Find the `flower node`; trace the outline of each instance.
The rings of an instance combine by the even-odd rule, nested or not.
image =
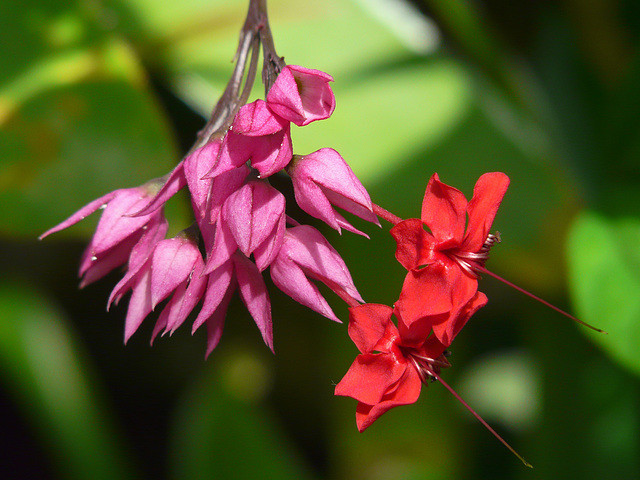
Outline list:
[[[461,251],[457,249],[453,251],[444,252],[463,269],[468,274],[475,278],[480,278],[480,274],[484,269],[485,264],[488,259],[491,248],[496,244],[501,242],[500,232],[496,232],[496,234],[489,234],[483,245],[478,252],[471,252]]]

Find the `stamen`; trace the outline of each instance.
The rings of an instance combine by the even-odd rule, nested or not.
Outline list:
[[[607,334],[607,332],[599,328],[593,326],[581,320],[559,308],[529,292],[507,280],[488,270],[484,266],[479,269],[482,273],[485,273],[528,296],[559,313],[580,324],[597,332]]]
[[[429,374],[432,376],[442,384],[474,417],[481,422],[483,426],[489,430],[502,444],[506,446],[508,450],[512,452],[526,467],[533,468],[533,466],[529,463],[494,430],[487,422],[464,401],[447,383],[443,381],[441,377],[434,370]]]
[[[607,334],[607,332],[591,325],[566,312],[503,278],[486,269],[485,264],[489,257],[489,252],[494,245],[501,242],[500,231],[495,234],[489,234],[484,244],[478,252],[447,252],[448,256],[457,263],[460,268],[470,275],[477,279],[480,278],[481,273],[487,274],[497,279],[528,296],[576,322],[597,332]]]
[[[426,385],[430,382],[434,382],[435,376],[431,373],[435,372],[439,373],[441,368],[449,368],[451,365],[446,358],[451,352],[445,352],[435,359],[421,355],[409,348],[402,348],[401,346],[404,356],[410,360],[418,373],[422,382]]]
[[[476,279],[480,278],[480,273],[484,268],[485,263],[489,258],[489,254],[492,247],[497,243],[501,243],[500,232],[496,232],[496,234],[489,234],[483,245],[478,252],[469,252],[459,251],[447,252],[448,256],[454,261],[468,274]]]

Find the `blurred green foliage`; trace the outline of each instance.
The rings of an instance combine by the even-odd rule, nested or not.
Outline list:
[[[222,343],[205,363],[203,334],[191,338],[186,330],[148,347],[149,319],[125,349],[121,342],[126,303],[107,314],[103,309],[117,274],[78,292],[74,272],[82,249],[96,222],[90,219],[39,244],[34,238],[84,204],[116,188],[135,186],[168,172],[188,147],[226,84],[247,4],[239,0],[120,0],[84,1],[31,0],[0,3],[0,383],[2,394],[0,477],[5,478],[222,478],[451,479],[517,478],[531,475],[438,384],[425,389],[418,404],[389,412],[364,434],[356,433],[353,400],[333,397],[333,389],[357,354],[343,326],[328,322],[272,289],[276,357],[272,357],[242,306],[232,302]],[[338,108],[331,119],[293,131],[295,153],[305,154],[323,147],[337,148],[364,182],[375,202],[403,217],[417,217],[427,180],[433,172],[469,194],[480,173],[504,170],[513,181],[495,223],[505,241],[493,250],[491,269],[527,288],[610,332],[597,336],[488,278],[480,284],[491,300],[458,337],[447,378],[534,465],[536,478],[638,478],[640,339],[640,111],[639,74],[640,7],[631,0],[564,0],[560,2],[336,0],[317,1],[269,0],[270,17],[277,50],[287,61],[332,73]],[[372,240],[322,230],[345,258],[365,300],[390,304],[397,298],[404,273],[393,257],[394,244],[387,232],[356,223]],[[177,197],[170,205],[172,229],[179,230],[189,222],[186,199]],[[346,321],[347,309],[331,296],[337,314]]]

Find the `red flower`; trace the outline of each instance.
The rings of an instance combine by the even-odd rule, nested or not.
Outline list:
[[[469,203],[460,191],[441,182],[437,174],[433,175],[427,186],[422,206],[421,219],[408,219],[397,224],[391,231],[398,244],[396,258],[408,270],[416,270],[421,266],[439,262],[449,265],[453,263],[472,277],[477,277],[478,267],[483,267],[487,259],[490,247],[499,240],[489,232],[495,216],[509,184],[509,179],[504,173],[495,172],[482,175],[476,183],[472,199]],[[424,224],[429,228],[430,233],[424,230]]]
[[[473,199],[469,203],[460,191],[441,182],[435,173],[429,181],[423,200],[421,218],[401,221],[390,231],[397,242],[396,258],[408,271],[396,308],[402,320],[401,324],[410,332],[433,328],[435,336],[445,345],[449,345],[459,329],[456,323],[465,316],[467,310],[474,312],[486,303],[486,297],[477,290],[478,272],[483,271],[491,246],[500,239],[488,233],[509,183],[508,177],[501,172],[483,174],[475,185]],[[431,232],[424,229],[425,224]]]
[[[359,401],[356,412],[357,429],[362,432],[383,414],[391,408],[416,402],[420,394],[421,384],[433,378],[433,373],[439,373],[440,368],[449,366],[444,354],[445,346],[427,332],[421,342],[417,343],[415,339],[407,341],[391,320],[393,310],[390,306],[375,304],[365,304],[350,308],[349,334],[361,353],[357,356],[344,378],[336,385],[335,394],[354,398]]]

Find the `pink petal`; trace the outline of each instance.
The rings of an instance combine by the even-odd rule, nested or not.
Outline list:
[[[156,245],[159,241],[163,240],[168,229],[168,223],[165,217],[161,213],[153,216],[147,225],[142,236],[138,242],[133,248],[129,257],[128,267],[127,272],[114,288],[109,298],[107,306],[107,311],[114,300],[117,304],[119,300],[131,287],[133,282],[138,273],[147,262],[153,252]]]
[[[283,195],[263,181],[251,181],[229,196],[222,208],[221,218],[228,226],[238,246],[247,257],[270,236],[284,215],[285,207],[285,200]]]
[[[142,232],[135,232],[131,236],[109,250],[105,252],[101,253],[99,257],[91,255],[92,249],[90,244],[83,255],[79,274],[82,278],[80,285],[80,289],[102,278],[117,267],[126,263],[132,250],[141,237]]]
[[[275,285],[282,291],[293,299],[301,304],[330,319],[339,322],[340,321],[314,284],[310,282],[301,268],[287,256],[283,255],[278,257],[274,263],[272,263],[270,270],[271,277]]]
[[[358,301],[363,301],[353,282],[351,275],[343,259],[318,230],[310,226],[300,226],[287,229],[279,257],[286,257],[302,268],[306,275],[322,282],[333,289],[335,284]]]
[[[238,283],[240,296],[257,325],[267,346],[273,351],[273,340],[271,310],[270,302],[265,284],[259,271],[253,262],[241,254],[237,253],[233,256],[235,270]]]
[[[335,108],[335,98],[328,83],[333,80],[332,76],[320,71],[302,67],[289,65],[282,70],[266,97],[269,108],[280,116],[300,126],[304,126],[314,121],[328,118],[333,112]]]
[[[39,239],[41,240],[51,234],[67,228],[77,223],[96,211],[101,208],[106,208],[106,205],[116,196],[125,190],[116,190],[105,195],[91,202],[83,207],[68,218],[59,224],[40,235]]]
[[[192,328],[192,334],[214,314],[227,294],[234,291],[233,276],[233,261],[227,261],[227,262],[206,276],[207,284],[203,300],[203,305],[197,317],[194,321]]]
[[[243,164],[239,167],[235,168],[215,177],[212,181],[209,196],[207,200],[207,208],[210,212],[210,219],[213,223],[217,221],[219,212],[223,204],[228,197],[242,186],[250,172],[249,167]]]
[[[169,309],[167,324],[166,328],[172,335],[185,320],[201,299],[205,291],[206,286],[208,282],[208,278],[202,275],[204,264],[201,257],[199,257],[190,279],[186,288],[177,288],[170,301],[163,311]]]
[[[121,190],[119,194],[110,201],[105,208],[96,229],[93,239],[93,254],[97,256],[98,254],[107,250],[125,239],[134,232],[140,229],[149,222],[150,216],[129,216],[136,213],[148,203],[149,197],[147,191],[142,188],[132,188],[134,189]]]
[[[267,239],[256,248],[253,253],[256,265],[262,273],[269,265],[271,265],[279,253],[283,242],[285,230],[286,216],[282,215],[278,220],[278,222]]]
[[[293,176],[294,195],[297,203],[300,208],[310,215],[323,221],[331,227],[340,232],[341,228],[336,219],[337,214],[319,186],[314,183],[310,180],[305,178],[301,179]]]
[[[187,184],[184,172],[184,161],[181,161],[174,169],[169,176],[160,189],[146,206],[134,213],[131,213],[130,216],[138,217],[148,215],[152,213],[156,210],[161,207],[174,195]]]
[[[259,99],[251,103],[245,105],[238,111],[231,127],[232,131],[237,134],[247,136],[260,136],[271,135],[280,131],[288,125],[288,122],[277,116],[269,109],[265,101]]]
[[[463,239],[466,223],[466,213],[467,201],[463,194],[458,190],[439,181],[437,172],[431,178],[427,186],[422,206],[421,220],[428,226],[439,245],[440,250],[447,248],[460,245]]]
[[[222,335],[227,310],[233,293],[233,289],[229,289],[218,307],[212,315],[206,320],[207,334],[207,347],[205,357],[206,359],[217,346]]]
[[[180,236],[163,240],[156,245],[151,260],[151,268],[152,272],[151,285],[152,309],[164,299],[183,282],[187,279],[201,259],[201,255],[197,246],[192,240]]]
[[[234,252],[238,249],[236,242],[226,223],[219,220],[216,223],[215,236],[211,250],[208,253],[204,274],[208,274],[219,268],[222,265],[229,261]]]
[[[292,142],[290,134],[290,128],[288,124],[282,131],[274,134],[262,137],[255,137],[252,143],[251,162],[252,166],[260,172],[260,178],[265,178],[274,174],[280,171],[288,165],[292,158],[293,154]]]
[[[254,147],[254,138],[238,134],[231,130],[228,130],[221,144],[215,166],[205,175],[205,178],[214,178],[224,173],[244,165],[251,157]]]
[[[124,343],[126,344],[130,338],[135,332],[149,313],[152,311],[151,298],[151,277],[150,262],[141,273],[136,284],[134,285],[127,312],[125,323],[125,328]]]
[[[153,346],[153,344],[158,335],[162,332],[162,336],[166,333],[166,329],[167,323],[169,319],[170,309],[169,304],[171,301],[165,307],[159,316],[153,329],[150,340],[150,346]],[[185,290],[187,281],[180,285],[177,290]]]
[[[183,161],[184,167],[184,175],[186,179],[192,203],[196,215],[196,219],[200,224],[206,217],[207,202],[213,181],[208,178],[203,178],[215,165],[217,160],[221,141],[217,140],[209,143],[191,154]]]
[[[301,208],[311,215],[324,221],[333,228],[339,231],[341,226],[353,231],[355,229],[349,224],[334,210],[333,205],[343,209],[367,221],[379,224],[377,218],[373,213],[372,203],[366,190],[340,155],[333,149],[325,148],[303,157],[297,157],[288,169],[293,181],[295,197],[297,202]]]

